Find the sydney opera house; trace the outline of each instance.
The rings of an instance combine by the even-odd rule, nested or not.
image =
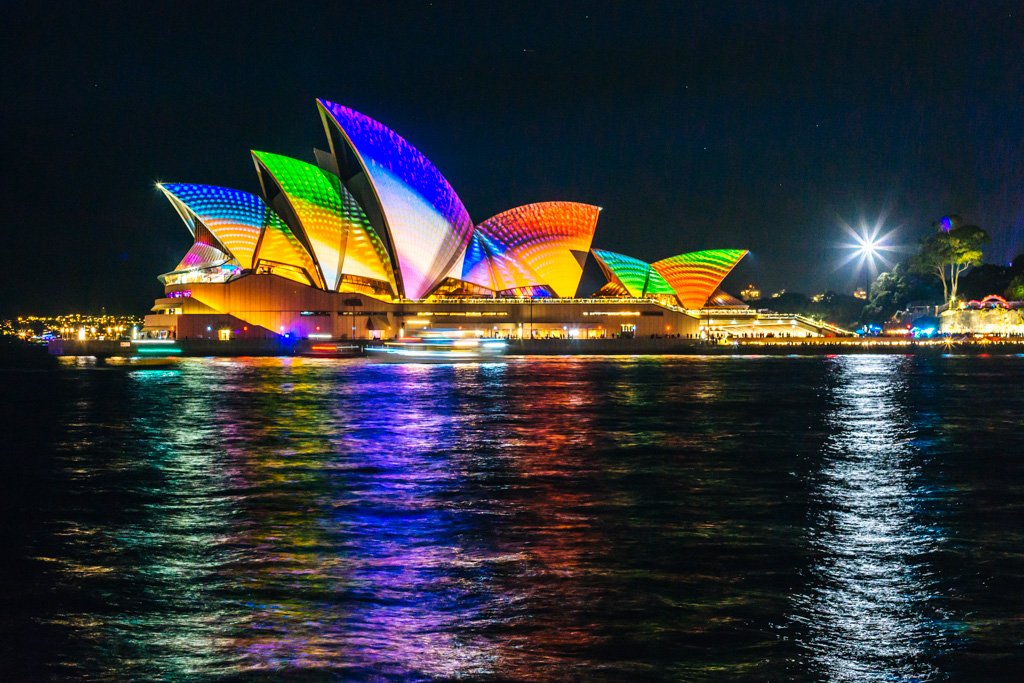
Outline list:
[[[718,287],[747,251],[740,249],[716,249],[675,255],[652,263],[591,247],[601,208],[571,201],[549,201],[518,206],[475,224],[450,184],[424,155],[388,127],[349,108],[319,99],[317,105],[327,138],[327,150],[314,150],[314,163],[262,151],[252,151],[260,195],[209,185],[163,183],[159,185],[195,240],[174,270],[159,277],[166,290],[144,322],[146,336],[201,339],[275,338],[338,340],[400,337],[426,327],[469,330],[482,335],[509,337],[608,337],[662,335],[700,336],[717,310],[733,318],[753,313]],[[591,254],[608,282],[596,292],[580,297],[580,279]]]

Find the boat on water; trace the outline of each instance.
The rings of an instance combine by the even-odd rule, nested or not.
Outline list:
[[[131,369],[161,369],[177,367],[181,358],[175,356],[153,357],[154,356],[117,356],[104,359],[104,364],[109,367],[113,367]]]
[[[348,358],[359,357],[363,355],[363,348],[357,344],[345,343],[313,343],[307,349],[299,354],[305,357],[322,358]]]
[[[406,337],[377,346],[366,347],[367,356],[379,362],[396,363],[449,363],[472,362],[492,362],[500,360],[506,352],[507,342],[500,339],[482,338],[456,330],[425,330],[415,337]]]

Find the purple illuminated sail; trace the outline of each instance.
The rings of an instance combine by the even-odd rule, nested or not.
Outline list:
[[[404,296],[411,299],[422,298],[438,285],[462,256],[471,238],[473,225],[466,209],[448,182],[431,162],[403,138],[382,124],[349,108],[323,100],[317,100],[326,126],[336,128],[346,149],[335,149],[335,138],[331,136],[332,149],[341,166],[354,156],[372,191],[368,197],[377,204],[377,211],[367,210],[371,217],[377,214],[389,239],[393,255],[397,263]],[[359,181],[343,171],[341,178],[355,186]]]

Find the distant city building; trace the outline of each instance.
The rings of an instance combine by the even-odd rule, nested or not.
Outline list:
[[[813,303],[819,303],[825,300],[826,296],[826,293],[817,293],[809,297]]]
[[[309,339],[392,338],[426,327],[455,327],[488,336],[527,337],[685,336],[714,335],[711,324],[702,324],[702,311],[747,307],[718,288],[747,250],[717,249],[684,253],[649,263],[623,254],[590,248],[601,208],[576,202],[550,201],[516,207],[474,225],[457,194],[435,166],[412,145],[384,125],[346,107],[319,99],[317,105],[329,149],[315,151],[315,164],[261,151],[252,152],[262,196],[208,185],[164,183],[159,186],[192,234],[194,242],[174,270],[159,277],[166,290],[145,320],[145,336],[214,339],[287,337]],[[585,263],[591,253],[608,281],[594,296],[577,297]],[[819,334],[822,328],[799,323],[793,332]]]
[[[784,295],[786,294],[786,289],[784,288],[772,293],[771,297],[772,299],[776,299],[780,298]]]
[[[748,284],[745,288],[740,291],[740,298],[744,301],[757,301],[761,299],[762,294],[760,289],[754,284]]]

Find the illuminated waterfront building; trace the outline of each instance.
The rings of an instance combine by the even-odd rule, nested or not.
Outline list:
[[[747,252],[740,249],[715,249],[679,254],[652,263],[591,247],[601,208],[572,201],[539,202],[512,208],[475,225],[451,185],[422,153],[388,127],[347,107],[319,99],[317,105],[329,148],[315,151],[314,164],[264,151],[252,151],[261,195],[208,185],[165,183],[159,185],[193,236],[193,244],[175,268],[160,277],[166,291],[144,323],[145,336],[212,339],[292,337],[304,339],[391,338],[425,327],[458,328],[490,336],[529,337],[699,336],[708,332],[707,310],[739,313],[747,306],[719,289],[722,281]],[[581,277],[591,253],[609,282],[594,295],[579,297]]]
[[[994,294],[977,301],[962,302],[956,307],[947,309],[940,314],[940,332],[946,334],[981,334],[1001,336],[1024,336],[1024,301],[1008,301],[1002,297]]]

